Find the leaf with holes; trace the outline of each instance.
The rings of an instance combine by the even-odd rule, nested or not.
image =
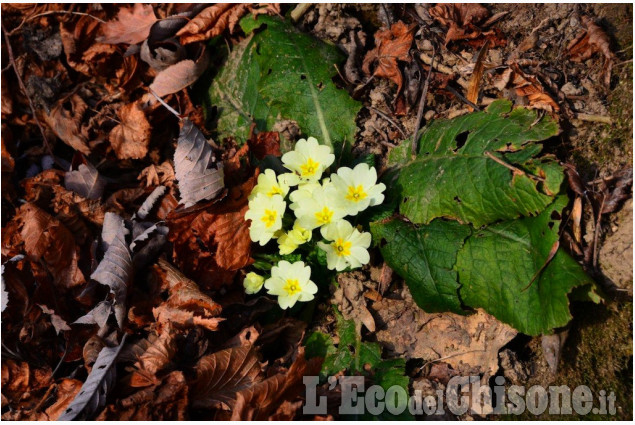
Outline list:
[[[351,144],[356,130],[355,118],[361,106],[359,102],[353,100],[345,90],[337,88],[331,79],[338,74],[334,66],[341,64],[344,58],[337,48],[299,31],[293,25],[276,17],[258,16],[257,19],[246,17],[241,20],[242,29],[250,36],[234,48],[220,72],[212,83],[206,100],[210,106],[218,106],[218,131],[221,138],[232,137],[243,143],[249,138],[250,126],[253,121],[259,131],[271,130],[277,121],[292,120],[297,123],[303,135],[316,137],[322,144],[331,146],[343,143]]]
[[[558,124],[548,116],[538,117],[535,111],[523,108],[512,109],[509,101],[496,101],[485,110],[450,120],[436,121],[427,128],[419,140],[417,156],[412,160],[408,157],[409,147],[407,143],[390,153],[389,164],[399,167],[399,175],[394,185],[401,193],[400,212],[415,223],[430,223],[433,219],[443,217],[479,227],[496,221],[513,219],[522,216],[537,215],[549,205],[560,190],[563,179],[563,171],[554,158],[550,156],[535,157],[541,152],[541,144],[535,143],[558,134]]]
[[[101,407],[105,404],[107,393],[114,384],[116,376],[115,361],[122,347],[125,340],[125,335],[118,347],[104,347],[100,352],[90,374],[87,378],[80,391],[62,415],[57,419],[60,421],[67,421],[74,420],[79,418],[88,419]]]

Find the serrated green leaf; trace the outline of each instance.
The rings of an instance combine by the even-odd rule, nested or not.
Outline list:
[[[471,233],[470,227],[454,222],[435,220],[428,225],[416,227],[399,219],[393,219],[389,221],[371,223],[371,231],[375,243],[379,244],[380,250],[384,259],[391,268],[404,278],[417,305],[428,312],[436,312],[451,311],[459,314],[464,313],[459,297],[457,273],[454,269],[458,251],[462,248],[464,241]]]
[[[456,267],[461,285],[459,293],[466,306],[481,307],[498,319],[529,335],[537,335],[568,324],[570,318],[568,294],[577,286],[594,285],[592,281],[569,255],[560,249],[549,262],[550,253],[559,239],[560,213],[569,200],[564,196],[560,196],[539,216],[520,219],[492,225],[486,228],[474,231],[458,254]]]
[[[401,192],[400,212],[415,223],[428,223],[439,217],[451,218],[465,224],[471,223],[476,227],[502,220],[538,214],[551,203],[563,180],[563,174],[555,159],[547,158],[536,161],[531,158],[540,152],[533,141],[540,141],[558,134],[558,124],[548,116],[537,118],[536,112],[525,108],[511,109],[511,103],[506,101],[496,101],[485,111],[474,113],[450,120],[436,121],[427,128],[420,139],[417,157],[408,163],[409,149],[408,143],[392,154],[388,163],[401,167],[396,186]],[[520,163],[505,163],[511,159],[523,159]],[[515,152],[515,157],[509,152]]]
[[[356,130],[355,118],[361,106],[359,102],[353,100],[345,90],[338,89],[332,81],[337,72],[334,65],[342,63],[344,57],[337,47],[323,42],[305,33],[299,31],[291,24],[278,18],[260,15],[255,19],[250,16],[241,19],[241,26],[250,36],[234,48],[222,69],[213,82],[209,90],[207,101],[209,105],[218,107],[218,130],[220,138],[232,136],[241,144],[248,138],[251,121],[255,122],[258,130],[270,130],[277,121],[284,120],[296,121],[304,136],[315,136],[321,143],[341,149],[341,144],[345,143],[350,146]]]

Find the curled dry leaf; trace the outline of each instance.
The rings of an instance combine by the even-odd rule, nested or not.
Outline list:
[[[146,199],[136,213],[136,217],[137,217],[143,220],[147,217],[152,209],[160,198],[162,196],[163,196],[167,188],[164,186],[157,186]]]
[[[106,182],[100,175],[95,167],[88,162],[86,162],[79,165],[76,170],[71,170],[65,173],[64,184],[67,189],[71,190],[85,198],[95,200],[101,198],[106,184]]]
[[[398,87],[397,94],[401,93],[403,82],[403,77],[398,65],[398,61],[410,62],[411,58],[409,52],[413,39],[413,31],[414,27],[410,27],[399,21],[386,30],[380,30],[375,33],[375,41],[376,47],[367,53],[363,62],[363,70],[367,75],[371,75],[371,67],[375,65],[375,70],[372,74],[374,76],[387,78],[396,83]]]
[[[536,109],[541,109],[551,113],[557,112],[561,109],[554,99],[547,93],[539,80],[535,77],[524,72],[517,63],[512,63],[508,68],[494,78],[494,87],[500,90],[507,88],[514,89],[516,95],[526,97],[529,103],[529,107]]]
[[[65,289],[80,285],[85,282],[84,276],[78,266],[79,250],[70,231],[59,221],[33,204],[28,203],[21,206],[9,226],[14,223],[18,229],[19,233],[13,241],[9,242],[10,232],[5,231],[3,237],[3,252],[7,245],[17,248],[16,244],[24,243],[24,250],[34,269],[38,269],[42,263],[58,287]]]
[[[126,306],[125,306],[129,280],[132,270],[132,260],[125,237],[126,237],[127,231],[122,220],[113,213],[106,213],[106,217],[102,231],[102,239],[108,245],[104,257],[90,277],[98,282],[109,287],[111,292],[114,296],[114,301],[113,306],[118,325],[122,329],[126,314]],[[115,216],[112,220],[108,218]],[[107,223],[114,223],[108,226]]]
[[[151,127],[144,112],[137,102],[122,106],[117,113],[120,123],[112,129],[109,135],[109,140],[116,154],[119,159],[142,159],[147,155],[151,134]]]
[[[50,406],[45,411],[48,420],[55,421],[59,418],[79,392],[82,386],[82,382],[75,379],[64,378],[64,379],[57,383],[57,400]]]
[[[150,29],[157,20],[152,5],[145,5],[137,3],[133,8],[122,7],[117,14],[117,18],[101,25],[103,36],[98,38],[98,41],[102,43],[115,44],[123,43],[128,44],[136,44],[146,39],[150,33]]]
[[[217,3],[202,10],[175,34],[180,37],[181,44],[185,45],[190,43],[207,40],[220,34],[227,29],[232,32],[239,21],[247,12],[251,11],[254,15],[263,14],[280,14],[280,5],[267,3],[259,7],[249,4],[241,4]]]
[[[568,44],[568,49],[571,60],[575,62],[580,62],[590,58],[596,53],[601,53],[604,57],[604,62],[602,74],[604,83],[607,87],[610,86],[611,73],[614,61],[614,55],[610,48],[610,40],[606,33],[588,16],[584,16],[580,19],[587,30]]]
[[[169,187],[171,187],[175,178],[173,167],[169,161],[165,161],[158,166],[153,164],[143,169],[137,179],[143,181],[146,187],[162,185]]]
[[[77,319],[73,324],[95,324],[99,326],[99,329],[104,329],[107,323],[108,318],[112,310],[112,302],[107,300],[100,302],[91,310],[85,315]]]
[[[174,154],[175,174],[178,181],[181,201],[186,208],[193,205],[202,200],[211,200],[224,190],[224,175],[221,164],[217,163],[212,148],[198,128],[190,120],[185,120],[179,135],[177,147]]]
[[[201,292],[197,284],[183,275],[180,271],[161,258],[155,268],[157,273],[166,287],[169,295],[167,300],[159,306],[153,309],[153,313],[157,322],[161,324],[170,323],[178,327],[189,328],[196,326],[201,326],[210,330],[216,330],[219,324],[223,319],[218,317],[222,310],[221,306],[215,302],[208,296]]]
[[[201,408],[231,410],[236,402],[236,394],[242,390],[252,387],[262,379],[261,368],[255,348],[251,345],[237,347],[233,347],[202,357],[195,367],[196,377],[192,385],[192,407]]]
[[[251,242],[248,223],[243,219],[248,207],[248,196],[256,182],[256,177],[254,176],[241,185],[231,189],[226,198],[203,209],[187,214],[179,214],[174,210],[166,220],[170,231],[168,238],[173,244],[173,252],[177,263],[185,272],[194,277],[202,284],[216,288],[231,283],[237,271],[251,263]]]
[[[86,155],[90,153],[86,138],[81,129],[82,119],[88,107],[82,98],[78,94],[73,94],[67,99],[62,99],[55,104],[48,113],[43,114],[43,119],[59,139],[76,150]],[[71,107],[68,110],[66,106]]]

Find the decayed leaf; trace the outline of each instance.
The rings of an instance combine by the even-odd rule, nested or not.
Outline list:
[[[149,196],[148,196],[139,209],[136,214],[137,217],[143,220],[146,218],[160,197],[164,194],[166,190],[166,186],[157,186]]]
[[[502,73],[495,77],[493,86],[502,91],[505,87],[514,88],[517,95],[526,97],[529,103],[529,107],[536,109],[542,109],[551,113],[559,111],[559,106],[556,102],[545,90],[543,86],[537,78],[524,72],[516,63],[512,63],[509,68],[505,69]]]
[[[163,369],[169,364],[176,353],[177,349],[175,336],[171,329],[167,328],[159,335],[152,333],[144,343],[145,346],[143,352],[134,366],[135,370],[131,373],[130,385],[134,387],[142,387],[159,384],[156,374]]]
[[[248,196],[256,182],[256,177],[252,177],[240,186],[232,188],[226,198],[203,209],[190,214],[180,215],[174,211],[167,220],[170,231],[168,237],[174,246],[174,254],[177,263],[187,273],[197,279],[200,283],[217,288],[231,282],[237,271],[251,263],[251,240],[249,236],[249,227],[243,216],[248,208]]]
[[[187,87],[196,82],[202,73],[207,69],[209,61],[209,56],[205,50],[196,61],[188,59],[178,62],[170,66],[159,72],[150,86],[150,88],[157,96],[162,97],[179,91]]]
[[[601,53],[604,57],[604,63],[602,72],[604,83],[607,87],[610,86],[611,73],[614,61],[614,55],[610,48],[610,41],[606,33],[588,16],[583,16],[581,19],[587,30],[569,43],[568,48],[571,60],[578,62],[588,59],[596,53]]]
[[[403,77],[398,65],[398,61],[410,62],[411,58],[409,52],[414,37],[413,30],[414,27],[410,27],[399,21],[386,30],[380,30],[375,33],[375,41],[376,47],[367,53],[364,59],[363,66],[363,70],[367,75],[371,75],[371,66],[376,65],[375,70],[372,75],[389,79],[396,83],[398,87],[397,94],[401,93],[403,82]]]
[[[106,182],[100,175],[95,167],[88,162],[79,165],[76,170],[70,170],[65,173],[64,184],[66,188],[75,192],[81,196],[88,199],[100,199],[103,193]]]
[[[61,99],[56,105],[52,107],[50,113],[43,115],[44,120],[55,134],[65,143],[80,152],[86,155],[90,153],[86,138],[81,131],[82,118],[88,107],[81,97],[74,93],[69,99]],[[65,105],[70,105],[71,109],[67,110]]]
[[[59,418],[60,421],[67,421],[74,420],[78,418],[88,418],[105,404],[107,394],[113,385],[116,377],[116,368],[113,367],[116,359],[120,351],[123,346],[124,338],[119,346],[115,347],[104,347],[101,351],[90,373],[79,392],[70,405]]]
[[[85,279],[78,266],[79,252],[72,235],[62,223],[31,203],[27,203],[19,208],[13,220],[20,229],[19,237],[24,243],[24,250],[32,264],[38,265],[42,260],[55,282],[60,288],[70,288],[84,283]]]
[[[52,324],[55,329],[57,334],[63,331],[70,331],[71,329],[64,319],[62,319],[59,315],[55,314],[55,311],[42,304],[38,304],[44,313],[49,315]]]
[[[133,8],[123,7],[119,11],[116,19],[102,24],[103,36],[97,39],[99,42],[113,44],[123,43],[128,44],[136,44],[146,39],[150,33],[150,29],[157,19],[154,13],[152,5],[145,5],[137,3]]]
[[[210,200],[216,197],[224,188],[224,176],[221,164],[217,163],[211,147],[199,129],[190,120],[185,120],[180,132],[177,147],[174,154],[175,174],[178,181],[181,201],[186,208],[193,205],[202,200]]]
[[[236,402],[236,395],[240,391],[253,386],[262,379],[261,368],[255,348],[251,345],[229,348],[206,356],[200,359],[196,366],[196,377],[192,385],[192,407],[214,409],[231,410]]]
[[[489,11],[484,7],[475,3],[457,3],[453,4],[447,3],[442,3],[430,8],[429,15],[449,28],[445,40],[446,45],[451,41],[476,38],[480,36],[482,31],[476,26],[489,16]]]
[[[145,157],[147,153],[151,135],[151,127],[143,111],[137,102],[122,106],[117,114],[120,122],[117,126],[113,128],[109,135],[109,140],[116,154],[119,159],[141,159]]]
[[[102,234],[102,238],[108,245],[104,257],[90,277],[98,282],[109,287],[111,292],[114,296],[114,301],[113,306],[119,327],[123,328],[126,312],[126,299],[128,288],[128,283],[132,270],[132,260],[125,237],[127,233],[123,221],[115,220],[119,217],[112,213],[106,213],[106,218],[116,216],[111,222],[119,224],[111,227],[105,225]],[[116,233],[112,228],[116,227]]]
[[[231,412],[231,420],[267,420],[274,411],[285,401],[294,401],[302,398],[305,387],[303,381],[303,376],[318,376],[323,359],[316,358],[306,361],[304,354],[304,349],[300,349],[297,357],[288,371],[274,375],[255,385],[239,391],[236,395],[236,401]]]
[[[201,292],[197,284],[183,275],[180,271],[161,258],[155,268],[167,287],[169,298],[159,306],[152,309],[157,323],[171,323],[177,327],[190,328],[196,326],[201,326],[210,330],[216,330],[219,324],[223,319],[218,317],[222,310],[221,306],[213,301],[210,297]]]
[[[204,41],[219,35],[227,29],[232,33],[240,18],[250,11],[255,15],[264,13],[271,14],[280,14],[280,8],[278,4],[264,4],[262,7],[258,8],[250,4],[240,4],[218,3],[204,9],[176,33],[183,45],[199,41]]]

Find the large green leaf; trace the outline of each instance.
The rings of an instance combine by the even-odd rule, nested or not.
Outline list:
[[[435,220],[428,225],[417,228],[399,219],[393,219],[386,221],[371,223],[371,231],[374,239],[379,245],[383,258],[398,274],[404,278],[416,303],[427,312],[436,312],[451,311],[457,313],[464,313],[458,294],[459,285],[457,273],[454,269],[458,251],[462,248],[464,241],[471,233],[470,227],[454,222]]]
[[[525,334],[534,335],[550,332],[554,328],[566,325],[570,319],[568,294],[576,287],[594,284],[577,263],[561,249],[553,256],[552,250],[559,238],[560,213],[568,201],[565,196],[561,196],[539,216],[520,219],[492,225],[474,232],[466,241],[462,250],[458,254],[456,268],[462,285],[459,292],[464,304],[473,307],[481,307],[500,320],[511,325]]]
[[[304,136],[314,136],[323,144],[338,147],[339,142],[351,144],[356,130],[355,118],[362,104],[351,98],[345,90],[338,89],[331,80],[336,73],[335,65],[341,63],[344,58],[338,48],[299,31],[289,23],[278,18],[260,15],[255,19],[251,16],[241,19],[241,26],[250,36],[234,48],[224,66],[211,85],[207,100],[211,106],[218,106],[218,131],[220,137],[233,137],[242,143],[247,139],[251,123],[255,121],[258,131],[270,130],[277,121],[286,120],[296,121]]]
[[[439,217],[451,218],[466,224],[470,223],[477,227],[497,221],[539,214],[553,199],[559,191],[564,175],[554,158],[544,156],[539,160],[533,159],[540,151],[540,145],[533,143],[558,134],[558,124],[549,116],[537,117],[536,112],[525,108],[511,109],[511,103],[506,101],[496,101],[486,111],[470,114],[450,120],[436,121],[427,128],[421,137],[416,158],[410,162],[408,143],[393,152],[389,162],[400,167],[397,188],[401,190],[400,212],[415,223],[428,223]]]

